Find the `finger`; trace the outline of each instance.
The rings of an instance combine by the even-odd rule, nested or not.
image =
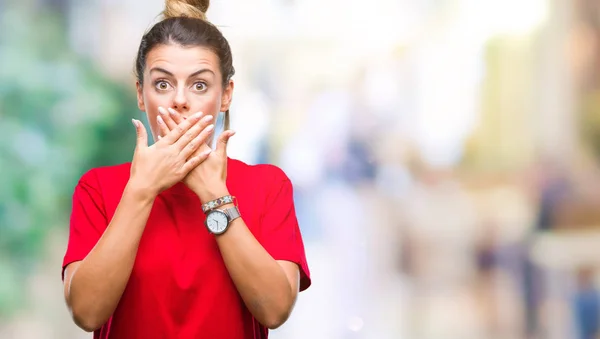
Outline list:
[[[194,156],[187,161],[184,165],[182,169],[184,173],[188,173],[193,169],[206,160],[212,151],[210,148],[209,149],[202,152],[198,155]]]
[[[198,149],[202,148],[204,150],[201,152],[206,152],[206,149],[211,149],[206,145],[206,141],[210,136],[214,129],[214,125],[212,124],[205,128],[202,132],[186,145],[180,154],[185,159],[187,159],[195,153]]]
[[[136,129],[136,133],[137,137],[136,142],[136,148],[141,148],[148,147],[147,134],[146,130],[144,126],[139,120],[133,119],[132,118],[132,123],[133,123]]]
[[[160,140],[170,132],[170,131],[161,115],[158,115],[157,118],[157,122],[159,129],[158,140]]]
[[[229,139],[235,134],[235,131],[231,130],[226,130],[219,136],[217,144],[216,151],[219,154],[226,154],[226,150]]]
[[[192,115],[192,116],[176,126],[162,139],[168,144],[174,144],[192,128],[199,122],[201,118],[201,114],[197,114]],[[199,132],[199,131],[189,139],[188,142],[194,138]]]
[[[182,150],[195,138],[206,128],[207,128],[210,123],[212,119],[212,116],[208,115],[201,119],[199,123],[194,123],[194,126],[184,133],[177,141],[174,145],[180,150]],[[185,125],[190,119],[187,119],[177,126]]]
[[[175,122],[171,116],[168,110],[163,108],[164,107],[159,107],[159,113],[169,130],[170,131],[174,129],[179,124]]]
[[[168,109],[168,110],[170,118],[177,124],[181,123],[184,119],[181,114],[180,114],[175,110],[171,108]],[[199,113],[201,113],[200,111]]]

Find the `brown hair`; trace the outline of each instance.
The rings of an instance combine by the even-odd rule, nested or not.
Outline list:
[[[142,85],[147,55],[153,48],[159,45],[176,44],[183,46],[198,46],[210,48],[218,56],[222,78],[222,85],[224,89],[235,73],[230,45],[218,28],[206,20],[206,12],[210,5],[210,0],[166,0],[163,15],[163,20],[155,24],[142,38],[138,51],[136,60],[135,73],[138,81]],[[229,129],[229,110],[225,114],[225,128]]]

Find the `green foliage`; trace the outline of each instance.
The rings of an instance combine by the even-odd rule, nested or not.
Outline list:
[[[79,177],[91,167],[125,162],[131,159],[135,136],[130,120],[132,116],[138,114],[133,91],[124,85],[112,82],[101,74],[90,62],[79,57],[69,50],[65,38],[67,34],[59,14],[47,12],[40,8],[34,10],[8,8],[0,13],[0,137],[0,258],[11,258],[7,260],[0,259],[0,318],[10,315],[24,300],[24,281],[39,257],[45,239],[50,231],[60,228],[66,233],[73,189]],[[59,280],[60,268],[57,262],[56,272]]]

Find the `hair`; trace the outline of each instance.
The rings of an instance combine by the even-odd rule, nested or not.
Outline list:
[[[135,67],[135,74],[139,83],[143,84],[147,56],[150,51],[157,46],[162,45],[176,44],[186,47],[196,46],[209,48],[218,56],[222,79],[222,85],[224,89],[235,73],[230,45],[218,28],[206,20],[206,14],[211,0],[166,0],[163,14],[163,20],[157,23],[143,36],[138,50]],[[225,127],[229,129],[229,109],[225,113]]]

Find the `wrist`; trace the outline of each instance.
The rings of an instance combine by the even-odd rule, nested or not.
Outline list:
[[[158,194],[158,192],[150,187],[141,183],[139,183],[133,180],[129,180],[124,190],[123,196],[124,194],[136,200],[143,202],[148,202],[154,200]]]

